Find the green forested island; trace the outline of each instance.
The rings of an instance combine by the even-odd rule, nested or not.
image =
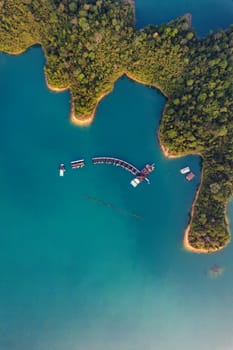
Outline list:
[[[45,74],[48,85],[54,89],[70,89],[72,101],[71,113],[73,121],[81,125],[90,123],[94,116],[96,105],[101,98],[112,90],[114,82],[124,74],[137,81],[157,88],[167,97],[159,132],[160,141],[168,155],[177,156],[189,154],[199,154],[202,158],[202,182],[192,209],[189,228],[185,231],[189,248],[199,252],[212,252],[223,248],[231,240],[226,215],[226,207],[233,193],[233,27],[212,33],[208,37],[199,39],[190,25],[190,16],[186,15],[166,24],[148,26],[141,30],[136,30],[134,9],[131,0],[0,0],[0,51],[15,54],[21,53],[31,46],[37,44],[42,46],[46,59]]]

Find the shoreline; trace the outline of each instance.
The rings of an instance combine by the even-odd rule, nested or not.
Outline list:
[[[48,82],[46,74],[44,74],[46,85],[48,89],[54,92],[63,92],[69,89],[69,86],[65,87],[62,87],[60,88],[52,85]]]
[[[97,98],[96,102],[96,106],[93,112],[85,118],[84,119],[80,119],[75,115],[73,102],[71,102],[71,108],[70,119],[73,124],[80,127],[86,127],[90,126],[93,122],[94,121],[97,108],[102,99],[113,91],[115,82],[123,76],[125,75],[131,80],[137,83],[147,86],[149,86],[149,84],[136,78],[128,72],[126,71],[122,71],[114,80],[112,84],[112,89],[108,91],[103,93]],[[52,85],[48,82],[46,74],[45,75],[45,79],[47,87],[52,91],[57,92],[63,92],[70,89],[70,86],[59,88]],[[161,94],[168,98],[159,86],[151,86],[154,88],[159,90]],[[72,97],[71,100],[72,101]]]
[[[190,28],[192,25],[192,13],[188,12],[189,13],[186,13],[182,16],[186,18]]]
[[[189,241],[189,237],[190,229],[194,214],[194,208],[200,192],[203,181],[204,170],[204,166],[202,166],[200,182],[193,201],[190,212],[190,216],[188,224],[184,232],[183,241],[183,247],[186,251],[199,254],[210,254],[218,252],[226,247],[229,243],[231,239],[231,238],[227,241],[225,245],[219,248],[213,249],[215,250],[210,250],[203,248],[195,248],[191,245]],[[174,155],[175,154],[169,154],[169,149],[163,144],[162,144],[159,133],[159,128],[157,134],[159,142],[159,143],[164,155],[168,158],[172,159],[181,157],[189,155],[192,155],[190,154],[191,153]],[[227,227],[229,232],[230,232],[229,225],[229,221],[227,215],[227,210],[225,207],[225,212],[224,214]],[[199,153],[195,153],[195,155],[199,155],[202,159],[202,155]]]
[[[122,71],[114,80],[112,83],[112,89],[103,93],[97,98],[96,102],[96,106],[94,110],[90,115],[83,119],[79,119],[75,114],[74,109],[74,107],[72,103],[71,112],[71,116],[70,118],[72,123],[75,125],[82,127],[87,127],[91,125],[95,118],[96,111],[101,100],[113,91],[115,82],[119,79],[124,75],[125,75],[130,79],[136,81],[136,79],[135,79],[129,75],[126,71]],[[136,82],[146,85],[145,83],[138,81]],[[56,90],[58,91],[62,91],[67,90],[65,89],[63,90]],[[69,89],[69,87],[66,88]]]
[[[93,112],[89,115],[83,119],[78,119],[80,118],[76,117],[74,110],[74,106],[72,102],[71,112],[71,116],[70,118],[72,123],[75,125],[82,127],[86,126],[87,127],[91,125],[95,118],[97,108],[102,99],[113,91],[115,81],[119,79],[122,75],[121,75],[112,83],[112,87],[111,90],[108,91],[103,93],[97,98],[96,102],[96,106]]]
[[[190,228],[192,221],[194,213],[194,209],[196,201],[197,201],[202,184],[203,180],[203,167],[202,165],[201,177],[199,185],[195,195],[195,197],[191,207],[189,222],[184,232],[183,241],[183,248],[187,251],[195,253],[204,254],[206,254],[211,253],[206,249],[202,248],[198,249],[199,248],[194,248],[189,242],[188,235],[189,237]],[[164,155],[168,158],[173,159],[188,155],[190,154],[186,154],[178,155],[169,154],[169,149],[161,142],[160,135],[160,130],[158,129],[157,135],[159,142],[161,148]],[[202,155],[198,154],[196,154],[200,156]]]
[[[136,78],[126,70],[123,70],[114,80],[112,83],[112,89],[108,91],[103,93],[97,98],[96,102],[96,106],[92,114],[83,119],[79,119],[75,114],[74,109],[74,107],[72,103],[70,118],[71,122],[75,125],[81,127],[87,127],[91,125],[95,118],[96,111],[99,103],[100,103],[102,99],[113,91],[115,82],[123,76],[126,75],[127,78],[135,82],[146,86],[150,86],[155,89],[159,90],[159,92],[167,98],[169,98],[162,90],[160,86],[156,86],[150,85],[147,83],[143,81]],[[53,91],[58,92],[62,92],[69,89],[71,88],[69,86],[62,88],[57,88],[52,86],[48,83],[46,75],[45,74],[46,83],[48,88]]]
[[[151,87],[155,89],[159,90],[160,93],[168,99],[169,99],[169,96],[167,95],[166,94],[159,85],[155,86],[151,85],[150,84],[143,81],[135,77],[130,73],[128,71],[124,71],[122,75],[126,75],[128,78],[137,83],[144,85],[148,87]]]
[[[43,45],[39,42],[35,42],[33,43],[29,46],[23,49],[21,49],[17,51],[2,51],[0,52],[5,52],[7,54],[16,56],[24,53],[30,49],[38,45],[39,46],[42,48],[44,55],[45,53],[43,47]]]
[[[77,118],[74,112],[74,106],[72,102],[72,104],[70,116],[70,120],[72,124],[81,127],[87,127],[91,125],[93,121],[95,116],[95,112],[88,116],[86,118],[82,120]]]
[[[5,52],[6,54],[16,56],[22,54],[28,50],[29,48],[25,49],[23,49],[19,51],[9,52]]]
[[[190,243],[188,237],[189,239],[189,234],[192,220],[194,215],[194,210],[195,204],[198,198],[202,184],[203,180],[203,176],[204,170],[203,165],[202,167],[200,183],[196,192],[194,200],[191,207],[190,216],[189,222],[185,230],[183,240],[183,245],[184,249],[190,252],[192,252],[202,254],[207,254],[212,253],[206,249],[202,248],[194,248]]]
[[[7,53],[5,54],[16,56],[22,54],[28,50],[36,45],[41,45],[42,47],[42,45],[38,43],[35,43],[30,46],[24,49],[22,49],[18,51],[1,51]]]
[[[95,110],[94,112],[92,116],[91,114],[88,118],[81,120],[80,120],[75,116],[73,103],[71,101],[71,109],[70,116],[70,120],[74,125],[81,126],[89,126],[92,122],[94,118]],[[60,87],[60,88],[50,84],[47,79],[47,78],[46,74],[44,74],[46,85],[48,89],[54,92],[64,92],[71,89],[70,88],[69,86],[64,87]],[[72,101],[72,98],[71,99]]]
[[[135,0],[127,0],[125,1],[129,3],[129,6],[130,4],[132,8],[134,13],[134,17],[136,14],[136,7]]]

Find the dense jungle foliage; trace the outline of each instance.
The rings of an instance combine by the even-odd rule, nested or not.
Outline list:
[[[189,240],[192,246],[209,250],[219,249],[229,242],[230,236],[225,214],[227,205],[233,193],[233,87],[233,26],[225,31],[220,30],[201,40],[195,39],[190,48],[190,61],[187,72],[181,79],[182,90],[177,89],[167,104],[164,113],[164,121],[161,125],[161,132],[162,140],[173,154],[200,153],[202,156],[204,169],[203,174],[203,180],[198,199],[195,205]]]
[[[72,100],[72,112],[78,120],[87,120],[94,112],[100,97],[112,90],[115,80],[125,73],[133,79],[158,88],[168,97],[160,127],[160,138],[171,154],[180,155],[191,153],[201,153],[203,164],[203,180],[199,195],[195,203],[189,236],[189,242],[193,247],[204,249],[209,252],[219,249],[229,242],[230,236],[225,214],[227,204],[233,194],[233,123],[232,119],[233,103],[233,27],[225,31],[219,30],[203,39],[198,39],[194,31],[189,25],[189,16],[183,16],[169,23],[156,26],[148,26],[142,30],[136,30],[135,25],[134,11],[129,0],[0,0],[0,50],[9,53],[20,53],[36,43],[42,45],[46,58],[45,74],[48,84],[57,88],[70,88]]]
[[[73,109],[76,116],[84,118],[93,113],[99,96],[111,91],[114,82],[122,73],[124,65],[130,54],[129,45],[134,33],[134,11],[127,1],[100,0],[96,1],[40,0],[4,0],[0,12],[0,50],[11,52],[23,50],[35,43],[41,43],[46,56],[46,64],[45,71],[48,83],[59,88],[69,87],[71,91]]]

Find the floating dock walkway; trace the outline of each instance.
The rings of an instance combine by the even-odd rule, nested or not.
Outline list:
[[[109,157],[93,157],[92,160],[94,164],[111,164],[117,166],[119,166],[126,170],[130,172],[134,175],[136,175],[140,173],[140,170],[135,167],[131,164],[123,160],[117,158]]]
[[[145,180],[149,184],[151,183],[147,177],[154,169],[154,164],[150,165],[148,164],[141,170],[138,169],[131,164],[123,160],[117,158],[107,157],[93,157],[92,160],[94,164],[111,164],[117,166],[119,166],[135,175],[137,177],[131,181],[131,185],[134,187],[138,186],[137,185]]]

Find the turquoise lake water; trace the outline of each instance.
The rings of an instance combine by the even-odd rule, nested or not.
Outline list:
[[[231,243],[224,251],[208,256],[190,254],[182,249],[183,232],[188,221],[188,215],[200,177],[200,158],[192,156],[168,161],[162,154],[156,136],[165,98],[155,90],[135,83],[124,77],[116,83],[114,91],[103,100],[98,107],[94,123],[88,128],[77,128],[69,122],[69,93],[53,93],[46,88],[43,73],[44,57],[40,48],[32,48],[26,53],[16,57],[0,54],[0,152],[1,225],[0,246],[0,350],[188,350],[233,350],[233,248]],[[200,36],[210,29],[228,26],[233,20],[233,1],[166,1],[162,3],[150,0],[137,0],[137,22],[139,27],[149,23],[162,22],[192,10],[194,24]],[[93,165],[90,158],[101,155],[115,156],[126,160],[141,168],[147,162],[156,162],[156,171],[150,176],[151,186],[144,183],[135,189],[129,185],[132,175],[122,169],[106,165]],[[197,176],[189,184],[179,172],[180,168],[189,164]],[[218,279],[208,278],[208,269],[215,264],[223,266],[225,271]],[[69,170],[69,161],[83,157],[86,161],[86,167],[78,170]],[[116,210],[85,199],[85,194],[115,206]],[[58,164],[63,161],[68,167],[64,178],[58,177]],[[233,222],[233,204],[229,205],[229,220]],[[140,215],[141,219],[133,217],[128,213]]]

